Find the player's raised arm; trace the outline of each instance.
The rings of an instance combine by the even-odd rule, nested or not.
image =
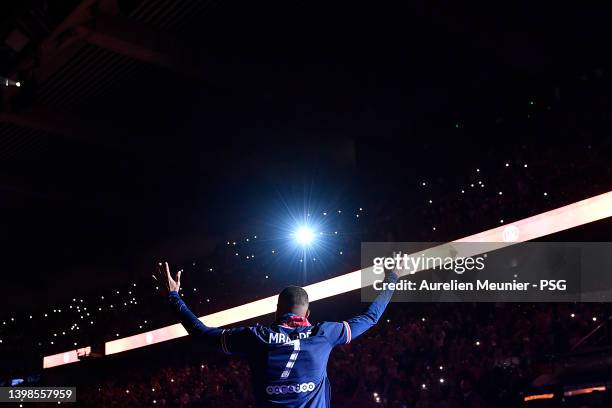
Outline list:
[[[177,272],[176,279],[173,278],[168,263],[158,263],[157,272],[157,279],[161,284],[162,293],[169,301],[170,305],[182,324],[189,334],[213,347],[220,349],[227,354],[244,352],[244,343],[246,343],[248,335],[246,328],[228,329],[223,329],[207,326],[190,310],[182,299],[179,294],[180,286],[181,271]]]
[[[356,338],[375,325],[379,320],[391,299],[394,291],[393,289],[389,289],[387,284],[384,290],[380,291],[375,299],[362,314],[356,316],[346,321],[342,322],[342,326],[338,325],[339,329],[338,336],[334,343],[336,345],[349,343]],[[385,282],[394,283],[398,280],[398,276],[396,272],[389,272],[385,278]]]
[[[178,271],[175,278],[172,276],[168,262],[158,263],[157,272],[157,278],[161,285],[162,295],[167,297],[172,308],[189,334],[202,339],[211,343],[218,344],[222,331],[221,329],[209,327],[203,324],[191,311],[180,297],[179,292],[181,283],[180,280],[182,271]]]

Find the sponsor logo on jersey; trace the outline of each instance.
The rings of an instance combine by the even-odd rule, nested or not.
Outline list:
[[[307,383],[296,384],[284,385],[277,385],[273,386],[271,385],[266,387],[266,393],[269,395],[282,394],[303,393],[310,392],[314,390],[316,386],[312,381]]]

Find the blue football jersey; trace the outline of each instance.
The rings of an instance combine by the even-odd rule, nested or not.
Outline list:
[[[254,390],[258,407],[311,407],[322,408],[331,406],[331,388],[326,369],[329,356],[335,346],[347,344],[378,322],[392,296],[391,289],[380,292],[364,313],[342,322],[324,322],[311,325],[307,319],[288,313],[271,326],[260,325],[226,329],[207,327],[190,311],[176,292],[170,292],[169,299],[186,330],[192,335],[228,354],[244,355],[248,360],[252,373]],[[391,273],[387,279],[395,281],[398,277]],[[299,325],[294,324],[297,319]]]

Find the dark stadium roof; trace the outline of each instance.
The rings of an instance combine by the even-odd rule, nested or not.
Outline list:
[[[0,26],[0,75],[22,83],[22,87],[0,87],[0,203],[2,231],[0,242],[8,250],[7,267],[18,272],[6,301],[25,304],[24,294],[41,300],[64,295],[94,274],[88,285],[103,285],[131,274],[142,274],[157,256],[182,258],[210,250],[227,232],[244,230],[247,223],[258,220],[273,199],[315,188],[314,195],[374,199],[373,189],[381,187],[380,168],[386,169],[385,187],[395,182],[413,186],[425,175],[440,181],[473,167],[474,162],[533,156],[549,144],[541,135],[551,122],[559,123],[554,137],[574,139],[580,122],[580,145],[604,138],[610,127],[603,114],[595,116],[592,108],[605,98],[609,73],[608,42],[602,27],[607,27],[608,16],[560,4],[554,12],[528,3],[514,11],[426,2],[411,3],[408,10],[390,7],[375,10],[354,3],[270,2],[186,0],[114,0],[54,1],[7,1]],[[416,200],[413,187],[400,190],[404,198]],[[530,19],[518,26],[517,15],[526,12]],[[528,124],[532,114],[546,121]],[[497,156],[480,154],[497,147]],[[525,149],[517,137],[530,145]]]

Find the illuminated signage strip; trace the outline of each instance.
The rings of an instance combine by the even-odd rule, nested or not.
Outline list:
[[[76,350],[72,350],[60,353],[53,355],[43,357],[43,368],[49,368],[61,365],[69,364],[74,363],[79,361],[79,356],[88,355],[91,353],[91,347],[84,347]]]
[[[545,394],[540,394],[525,396],[524,398],[524,402],[534,401],[535,400],[552,399],[554,398],[554,394],[552,393],[547,393]]]
[[[546,212],[454,241],[452,242],[499,242],[501,247],[538,238],[599,220],[607,218],[612,216],[612,191]],[[208,326],[217,327],[224,326],[243,321],[274,312],[276,308],[277,295],[262,299],[201,317],[200,320]],[[113,354],[181,337],[187,334],[180,324],[176,324],[151,331],[107,342],[105,346],[105,355]],[[360,270],[345,274],[304,287],[312,302],[358,289],[362,286]]]
[[[606,391],[606,387],[607,386],[604,385],[600,386],[596,386],[570,390],[564,392],[564,396],[566,397],[570,397],[580,395],[589,394],[595,392],[604,392]]]

